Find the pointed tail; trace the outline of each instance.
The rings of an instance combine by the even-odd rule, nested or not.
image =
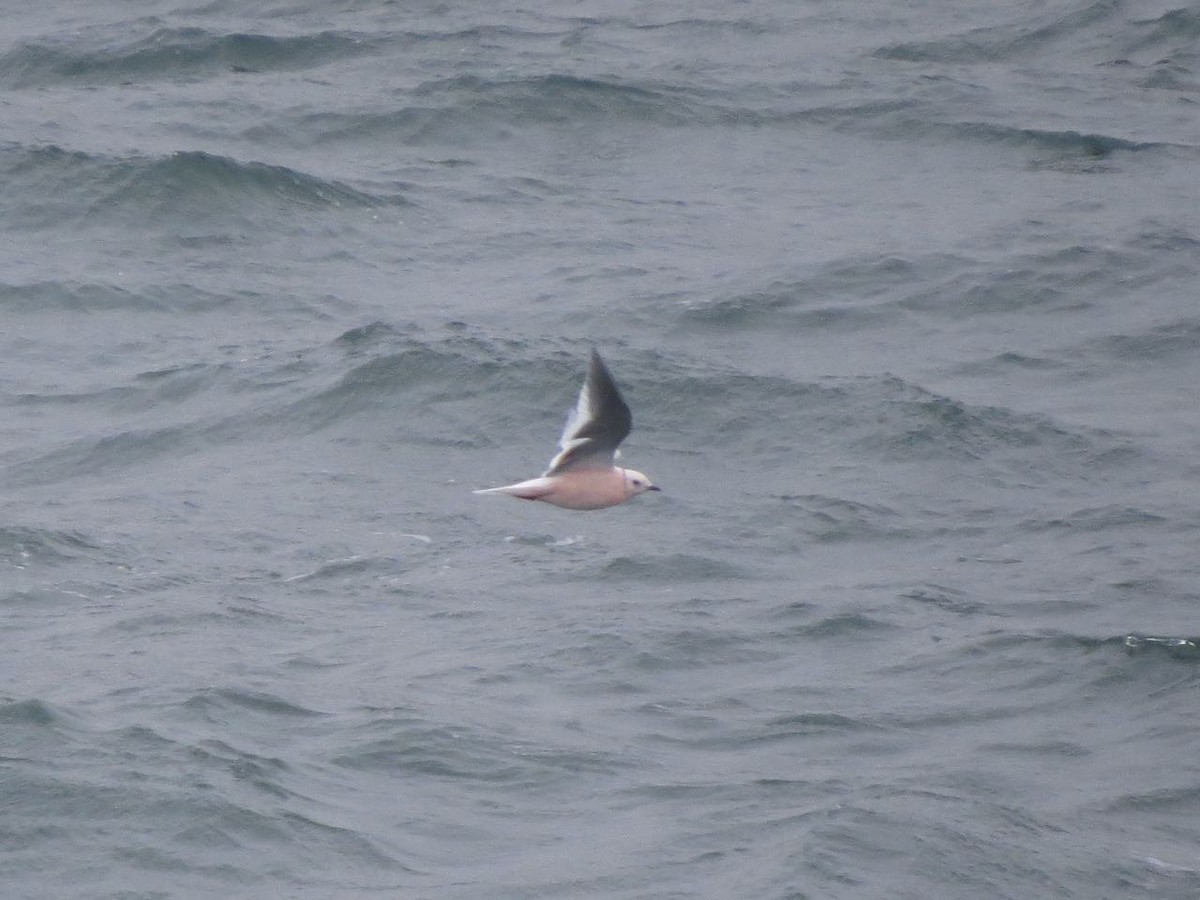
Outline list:
[[[500,487],[474,490],[474,494],[502,494],[528,500],[536,500],[547,494],[552,486],[550,479],[542,477]]]

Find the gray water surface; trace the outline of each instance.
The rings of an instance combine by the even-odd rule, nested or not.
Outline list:
[[[11,898],[1075,898],[1193,898],[1200,893],[1197,628],[1200,275],[1200,11],[1167,3],[797,4],[114,3],[10,9],[0,54],[0,520],[0,881]],[[594,346],[604,354],[635,416],[622,458],[665,488],[618,508],[586,514],[470,493],[543,470]]]

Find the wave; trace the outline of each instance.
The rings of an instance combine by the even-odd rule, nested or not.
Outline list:
[[[356,189],[341,181],[325,179],[284,166],[251,161],[242,161],[198,151],[178,151],[164,158],[137,160],[121,165],[125,189],[132,196],[169,197],[169,203],[219,199],[221,207],[228,204],[240,209],[248,202],[268,201],[289,206],[322,207],[354,206],[368,208],[403,201],[395,196],[379,196]],[[119,193],[114,199],[119,202],[122,198]]]
[[[1180,269],[1162,250],[1192,251],[1198,242],[1184,231],[1151,225],[1121,245],[1071,244],[1004,259],[1004,266],[959,255],[939,254],[924,256],[866,255],[835,260],[802,277],[777,279],[729,293],[688,298],[678,305],[679,322],[687,328],[799,330],[838,333],[898,326],[911,312],[953,319],[1009,315],[1057,315],[1087,311],[1091,297],[1179,277]],[[1188,342],[1190,329],[1187,321],[1160,328],[1153,339]]]
[[[1149,511],[1130,506],[1111,505],[1104,507],[1079,509],[1066,515],[1047,519],[1027,520],[1021,523],[1021,528],[1027,532],[1062,531],[1081,533],[1094,533],[1116,530],[1126,536],[1132,535],[1135,528],[1144,527],[1160,527],[1175,528],[1173,521]]]
[[[106,313],[229,314],[261,309],[265,301],[264,293],[248,288],[232,288],[223,291],[209,290],[195,284],[169,282],[140,285],[134,288],[107,283],[49,279],[20,283],[0,282],[0,310],[13,314],[80,313]],[[319,297],[309,300],[291,296],[288,303],[319,319],[338,303],[337,298]],[[138,380],[173,380],[176,386],[186,371],[195,374],[200,364],[183,364],[140,373]],[[66,400],[98,395],[108,389],[99,388],[76,395],[65,393],[54,395],[31,393],[18,395],[17,402],[35,402],[55,396]],[[227,368],[228,364],[218,362],[217,369]]]
[[[1048,129],[1009,123],[980,120],[971,116],[957,119],[940,104],[935,106],[908,105],[903,109],[867,115],[856,112],[847,115],[842,124],[846,127],[889,139],[926,144],[960,142],[1003,150],[1018,150],[1027,154],[1031,168],[1084,173],[1101,173],[1112,170],[1103,164],[1112,160],[1140,154],[1179,153],[1189,157],[1197,155],[1197,147],[1185,142],[1135,140],[1117,135],[1068,129]]]
[[[196,693],[183,703],[184,708],[199,714],[205,719],[222,718],[231,713],[246,713],[270,717],[289,719],[300,718],[318,718],[327,715],[321,711],[296,705],[272,694],[228,688],[213,688]]]
[[[149,216],[159,222],[193,223],[198,219],[218,217],[222,222],[238,222],[327,210],[366,209],[407,204],[397,185],[382,192],[368,192],[336,179],[328,179],[281,165],[235,159],[199,151],[178,151],[165,156],[114,157],[68,150],[56,145],[30,147],[11,143],[0,148],[0,173],[16,196],[26,198],[25,205],[14,209],[10,217],[25,228],[51,228],[67,222],[106,221],[131,222],[141,226]]]
[[[1153,364],[1176,360],[1187,363],[1195,359],[1200,349],[1200,318],[1184,318],[1162,325],[1149,328],[1139,333],[1113,335],[1091,343],[1087,348],[1089,352],[1097,352],[1120,361]]]
[[[842,541],[893,539],[909,537],[909,529],[899,511],[879,504],[870,504],[818,494],[797,496],[785,495],[779,498],[785,510],[804,520],[804,524],[800,526],[806,535],[818,542],[830,543]]]
[[[659,583],[670,584],[709,581],[744,581],[753,577],[752,571],[711,557],[688,553],[654,555],[648,554],[635,557],[617,556],[600,565],[572,573],[571,579],[591,582],[600,579],[607,583],[627,581],[641,585]]]
[[[1164,56],[1195,61],[1197,52],[1197,41],[1200,37],[1200,9],[1179,6],[1151,19],[1133,20],[1118,37],[1122,50],[1128,54],[1147,53],[1160,58]]]
[[[161,28],[123,43],[89,46],[64,40],[23,42],[0,56],[0,84],[17,89],[50,86],[66,82],[74,84],[119,84],[198,79],[228,72],[253,73],[310,69],[334,61],[377,52],[379,41],[367,35],[334,31],[288,36],[248,33],[217,33],[200,27]]]
[[[1121,4],[1113,0],[1100,0],[1064,15],[1057,15],[1052,11],[1046,13],[1051,20],[1039,23],[1037,19],[1022,15],[1019,21],[976,28],[957,34],[930,40],[898,43],[879,48],[873,53],[877,58],[910,62],[957,63],[987,63],[1013,60],[1046,53],[1048,48],[1076,38],[1081,33],[1107,25],[1121,9]]]
[[[278,748],[280,731],[297,724],[312,727],[314,713],[271,697],[224,689],[177,706],[168,726],[140,724],[106,727],[101,718],[69,713],[38,700],[0,702],[0,722],[7,731],[9,785],[33,809],[18,845],[27,858],[45,860],[46,841],[67,840],[86,858],[101,843],[118,867],[92,866],[86,878],[105,896],[129,896],[138,883],[138,872],[148,869],[174,877],[203,875],[253,884],[278,872],[293,854],[330,855],[359,883],[375,880],[392,884],[397,873],[412,872],[392,849],[366,829],[350,827],[323,802],[310,796],[320,785],[310,771],[300,772],[288,756],[256,751],[257,737],[270,735],[267,746]],[[237,740],[227,737],[224,725],[233,722]],[[105,823],[101,840],[93,834],[95,822]],[[179,734],[200,729],[200,737],[180,739]],[[74,878],[76,862],[67,861],[65,871]]]
[[[22,568],[34,564],[55,564],[61,561],[92,555],[102,549],[81,533],[19,526],[0,527],[0,560],[11,566]]]
[[[823,329],[838,332],[881,327],[896,317],[896,309],[889,308],[891,301],[904,296],[913,284],[943,276],[961,266],[964,261],[954,257],[939,255],[911,258],[888,255],[870,255],[837,260],[823,265],[809,276],[792,279],[778,279],[764,285],[721,295],[689,298],[680,305],[681,320],[685,325],[708,327]]]
[[[32,726],[40,728],[53,726],[70,721],[64,712],[47,702],[38,699],[18,700],[4,698],[0,703],[0,722],[6,729],[10,729]]]
[[[484,110],[520,120],[549,123],[573,123],[590,120],[613,120],[625,122],[653,122],[657,124],[680,124],[693,120],[681,98],[668,86],[637,85],[612,79],[587,78],[551,73],[543,75],[512,79],[487,79],[476,76],[464,76],[425,84],[412,93],[415,98],[439,98],[454,108],[476,111]]]
[[[372,710],[369,723],[346,734],[346,747],[329,761],[335,766],[353,772],[382,772],[390,778],[408,776],[491,785],[503,792],[524,790],[534,784],[542,790],[552,790],[561,785],[568,786],[585,773],[610,774],[628,768],[628,762],[619,755],[593,749],[567,739],[566,743],[533,745],[480,725],[449,723],[408,710]]]
[[[194,431],[188,424],[168,427],[124,430],[109,435],[72,440],[48,451],[14,463],[7,468],[7,476],[12,484],[22,485],[60,481],[97,474],[125,471],[167,456],[176,456],[196,448],[191,439]]]
[[[421,410],[421,429],[409,429],[408,439],[470,447],[491,444],[478,420],[476,402],[480,392],[495,392],[501,401],[488,407],[495,412],[510,401],[519,410],[521,402],[512,395],[523,379],[504,359],[506,354],[485,339],[453,331],[439,340],[378,323],[353,329],[338,337],[302,351],[237,362],[197,363],[144,371],[121,383],[80,390],[45,390],[7,399],[32,413],[50,406],[73,404],[85,409],[103,408],[108,427],[101,433],[78,434],[78,428],[59,440],[50,435],[33,447],[6,451],[4,475],[14,485],[44,483],[103,473],[110,474],[181,457],[220,445],[296,438],[380,412],[403,422],[404,410]],[[572,368],[564,362],[557,377],[545,379],[561,386],[568,368],[577,369],[587,355],[581,350]],[[538,375],[524,370],[536,385]],[[544,395],[526,404],[544,403]]]
[[[624,82],[615,78],[589,78],[557,73],[506,79],[470,75],[427,81],[406,92],[403,105],[395,109],[368,113],[324,111],[304,115],[288,125],[289,133],[302,135],[316,143],[377,139],[419,146],[446,143],[461,149],[511,138],[520,128],[539,127],[674,127],[716,120],[720,113],[697,99],[694,92],[666,84]]]
[[[1115,154],[1162,150],[1173,146],[1163,142],[1131,140],[1109,135],[1068,130],[1051,130],[968,121],[943,125],[938,129],[974,141],[1011,146],[1026,147],[1051,154],[1084,157],[1097,160],[1107,159]]]
[[[938,280],[930,279],[930,286],[909,293],[897,301],[898,306],[907,310],[959,319],[981,316],[1059,314],[1066,312],[1082,312],[1088,308],[1088,301],[1080,298],[1088,296],[1093,292],[1127,283],[1131,273],[1145,263],[1147,255],[1121,249],[1083,245],[1056,248],[1008,260],[1003,268],[967,266]]]
[[[1027,476],[1040,478],[1087,471],[1092,466],[1117,465],[1128,444],[1117,435],[1061,424],[1049,417],[998,406],[975,405],[924,388],[892,375],[828,378],[813,384],[781,377],[747,376],[715,372],[686,376],[661,371],[657,390],[645,390],[645,396],[674,398],[645,414],[649,430],[680,434],[685,442],[706,435],[706,442],[740,458],[795,457],[796,446],[790,435],[802,435],[810,452],[840,456],[852,450],[878,460],[991,462],[1020,468]],[[773,422],[769,433],[763,433],[758,423]]]
[[[1200,663],[1200,639],[1193,637],[1154,636],[1131,634],[1124,637],[1123,644],[1129,654],[1157,653],[1178,661],[1193,663]]]

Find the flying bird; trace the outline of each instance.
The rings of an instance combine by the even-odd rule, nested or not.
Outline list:
[[[559,451],[542,476],[506,486],[473,491],[477,494],[504,494],[527,500],[538,500],[569,509],[590,510],[619,505],[644,492],[661,490],[642,472],[615,466],[619,445],[631,431],[632,417],[607,367],[597,352],[593,349],[586,378],[559,441]]]

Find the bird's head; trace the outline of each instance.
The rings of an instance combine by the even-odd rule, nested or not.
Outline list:
[[[627,494],[629,498],[648,491],[661,491],[659,487],[653,484],[645,474],[631,469],[622,469]]]

